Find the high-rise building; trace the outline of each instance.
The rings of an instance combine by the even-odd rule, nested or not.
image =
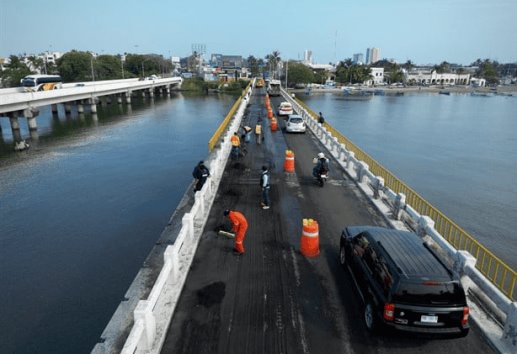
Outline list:
[[[373,48],[367,48],[366,55],[366,64],[371,64],[377,62],[380,58],[380,50],[381,49],[372,47]]]
[[[308,50],[305,50],[304,53],[304,63],[309,64],[313,63],[312,62],[312,51]]]
[[[363,64],[364,62],[364,55],[361,53],[355,53],[357,54],[353,54],[353,63],[356,64]]]

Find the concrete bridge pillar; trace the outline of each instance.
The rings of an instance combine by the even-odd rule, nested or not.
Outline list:
[[[152,99],[154,96],[154,90],[155,89],[151,88],[149,90],[149,95]]]
[[[80,113],[84,113],[84,108],[83,101],[80,100],[76,102],[77,106],[77,112]]]
[[[146,96],[146,91],[144,90],[142,90],[142,97],[145,98]]]
[[[13,141],[18,142],[22,140],[21,136],[20,127],[18,119],[18,112],[12,112],[8,114],[11,126],[11,128],[13,136]]]
[[[38,131],[37,130],[36,116],[39,114],[39,110],[27,109],[25,110],[24,111],[24,115],[27,119],[28,127],[30,132],[34,131]]]
[[[118,104],[122,104],[122,95],[120,94],[118,95],[117,96],[117,102]]]
[[[166,89],[165,87],[166,91],[166,93],[169,97],[170,93],[171,89],[170,91],[170,85],[166,85]]]
[[[57,104],[52,104],[51,107],[52,115],[57,115],[58,113],[58,108]]]
[[[131,104],[131,96],[132,92],[131,91],[127,91],[126,93],[125,91],[125,96],[126,102],[127,104]]]
[[[91,113],[96,113],[97,111],[96,100],[97,99],[93,98],[89,100],[90,108]]]
[[[66,102],[64,106],[65,108],[65,114],[71,114],[71,104],[70,102]]]

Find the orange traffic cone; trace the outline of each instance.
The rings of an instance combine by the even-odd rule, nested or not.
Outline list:
[[[294,173],[295,171],[295,157],[294,152],[290,150],[286,150],[285,156],[284,167],[285,172]]]
[[[270,124],[271,130],[272,132],[277,131],[278,128],[277,119],[273,116],[271,120],[271,126]]]
[[[300,247],[300,251],[304,256],[309,257],[314,257],[319,255],[319,226],[316,220],[310,219],[303,219],[303,228]]]

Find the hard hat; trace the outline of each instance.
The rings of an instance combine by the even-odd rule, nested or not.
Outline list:
[[[324,153],[320,152],[319,154],[318,152],[318,158],[320,158],[320,159],[325,157]]]

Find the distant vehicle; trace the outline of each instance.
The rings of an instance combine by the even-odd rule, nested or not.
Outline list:
[[[58,89],[62,87],[62,80],[61,76],[57,75],[51,75],[35,74],[33,75],[29,75],[23,78],[20,82],[22,87],[24,87],[26,91],[46,91],[51,90]]]
[[[291,133],[305,133],[306,131],[306,125],[301,116],[293,114],[290,114],[286,122],[286,132]]]
[[[268,92],[269,96],[280,96],[281,92],[281,84],[280,80],[270,80],[269,83],[268,88]]]
[[[281,102],[278,108],[278,115],[281,116],[285,116],[293,114],[293,110],[292,105],[288,102],[284,102],[286,101],[282,102]]]
[[[460,337],[466,336],[469,331],[468,317],[469,313],[464,290],[457,275],[438,257],[434,250],[415,233],[388,228],[369,226],[349,226],[342,231],[340,242],[340,262],[343,267],[348,269],[364,303],[364,321],[368,330],[375,331],[386,325],[401,331],[426,333]]]
[[[153,80],[160,79],[160,77],[159,76],[152,74],[154,75],[151,75],[145,78],[144,80]]]
[[[260,79],[257,79],[256,86],[257,88],[261,88],[264,87],[264,80],[262,78],[258,78]]]

